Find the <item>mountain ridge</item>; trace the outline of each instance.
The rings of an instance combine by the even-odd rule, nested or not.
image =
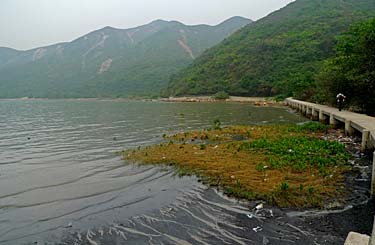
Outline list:
[[[94,97],[121,97],[135,95],[143,95],[158,94],[161,89],[166,86],[169,76],[191,63],[193,59],[207,48],[216,44],[237,30],[251,22],[250,20],[243,18],[229,21],[233,26],[214,26],[198,25],[188,26],[176,21],[165,21],[157,20],[145,25],[127,29],[118,29],[110,27],[105,27],[88,33],[70,42],[59,43],[23,51],[0,49],[0,58],[2,53],[7,53],[0,60],[0,97],[10,98],[17,97],[45,97],[49,98]]]
[[[119,28],[111,26],[106,26],[90,31],[75,38],[70,41],[66,41],[48,44],[49,45],[43,45],[32,48],[24,49],[20,49],[4,46],[0,46],[0,49],[7,49],[19,52],[23,52],[28,51],[44,48],[57,45],[61,45],[74,42],[74,41],[92,33],[98,32],[107,29],[117,30],[120,31],[129,31],[135,29],[152,24],[157,23],[173,23],[173,22],[181,24],[187,27],[197,27],[201,26],[212,27],[216,27],[230,21],[234,20],[249,21],[249,23],[254,22],[253,20],[240,16],[234,16],[229,18],[214,25],[206,24],[185,24],[182,22],[175,20],[171,20],[157,19],[145,24],[133,27],[125,28]]]

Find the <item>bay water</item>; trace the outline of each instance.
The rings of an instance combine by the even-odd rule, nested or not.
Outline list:
[[[215,190],[203,185],[194,177],[178,177],[172,169],[166,167],[140,166],[123,160],[117,152],[162,142],[162,134],[167,134],[211,127],[214,120],[219,119],[222,125],[245,124],[296,123],[306,120],[286,108],[266,107],[255,107],[249,104],[233,103],[179,103],[112,100],[0,100],[0,244],[246,244],[256,241],[272,240],[272,235],[266,238],[253,230],[259,225],[254,223],[252,227],[241,224],[239,217],[246,218],[249,209],[236,201],[227,198]],[[262,229],[268,229],[272,233],[275,229],[273,224],[268,227],[263,224]]]

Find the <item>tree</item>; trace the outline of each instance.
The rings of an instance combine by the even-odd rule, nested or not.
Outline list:
[[[336,94],[340,92],[344,93],[347,97],[347,101],[351,106],[371,115],[375,115],[375,17],[364,22],[352,26],[349,31],[338,37],[336,48],[336,56],[328,60],[325,68],[319,77],[329,92],[329,97],[334,99]]]
[[[214,99],[219,100],[225,100],[229,98],[229,94],[224,91],[221,91],[219,92],[214,95]]]

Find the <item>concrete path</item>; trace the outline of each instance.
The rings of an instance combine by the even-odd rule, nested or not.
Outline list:
[[[362,150],[375,149],[375,117],[371,117],[366,115],[347,111],[344,110],[340,111],[336,108],[293,99],[289,97],[286,101],[287,105],[302,112],[308,117],[314,120],[318,120],[333,125],[344,123],[345,129],[345,133],[349,135],[353,134],[356,131],[362,133]],[[344,245],[375,245],[375,225],[371,237],[352,232],[350,232]],[[371,190],[371,194],[374,199],[375,195],[375,151],[373,154],[373,162]]]
[[[336,108],[331,107],[293,99],[289,98],[285,101],[290,107],[301,110],[304,113],[314,119],[318,119],[321,121],[327,121],[331,124],[344,123],[346,133],[351,134],[355,131],[358,131],[363,134],[362,138],[363,142],[363,149],[371,149],[375,148],[375,117],[372,117],[362,114],[351,112],[344,110],[340,111]]]

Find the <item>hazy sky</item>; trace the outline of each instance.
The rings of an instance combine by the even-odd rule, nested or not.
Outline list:
[[[10,47],[23,50],[64,41],[70,41],[91,31],[107,26],[119,28],[130,28],[148,23],[156,19],[177,20],[186,24],[206,24],[215,25],[232,16],[241,16],[256,20],[284,6],[294,0],[0,0],[0,47]]]

